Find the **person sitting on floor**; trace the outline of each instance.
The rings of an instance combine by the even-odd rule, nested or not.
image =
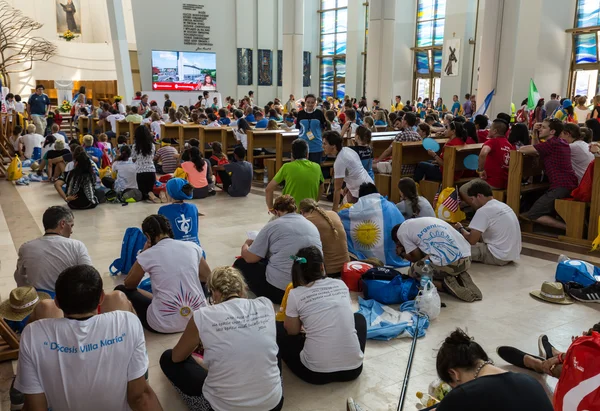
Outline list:
[[[27,134],[18,137],[17,142],[14,148],[19,150],[18,153],[21,159],[26,159],[39,160],[41,157],[41,151],[42,145],[44,141],[44,137],[40,134],[36,134],[36,126],[33,124],[29,124],[27,127]]]
[[[201,246],[198,237],[198,208],[193,204],[184,202],[184,200],[191,200],[193,197],[193,186],[183,179],[179,178],[171,178],[166,184],[167,195],[171,198],[172,203],[168,205],[164,205],[159,208],[158,214],[164,216],[168,219],[174,234],[174,240],[191,241]]]
[[[292,272],[292,282],[293,286],[288,295],[284,323],[277,322],[277,341],[280,357],[294,374],[305,382],[319,385],[335,382],[351,381],[359,377],[363,369],[363,358],[365,349],[367,329],[366,320],[362,314],[353,313],[349,290],[344,282],[327,277],[324,271],[324,261],[320,249],[314,246],[299,249],[296,254],[287,258],[293,259]]]
[[[519,221],[513,210],[507,205],[493,198],[492,189],[488,183],[481,179],[471,184],[467,192],[470,202],[477,210],[467,229],[463,227],[461,223],[456,223],[455,227],[471,245],[471,261],[480,262],[485,264],[502,266],[520,259],[521,247],[521,233]]]
[[[272,303],[265,296],[248,300],[246,284],[239,271],[231,267],[217,267],[210,275],[207,285],[213,299],[213,304],[194,311],[183,334],[175,347],[164,352],[160,359],[160,366],[165,375],[174,386],[190,410],[263,410],[280,411],[283,406],[282,380],[278,366],[275,319]],[[195,357],[194,352],[199,346],[203,351],[202,361]],[[235,316],[235,326],[215,326],[230,321]]]
[[[333,205],[332,210],[336,212],[339,210],[340,202],[342,199],[342,187],[345,182],[347,187],[343,191],[346,198],[346,202],[355,203],[358,199],[359,195],[358,191],[361,184],[366,183],[373,183],[373,180],[363,166],[359,156],[355,151],[348,147],[342,147],[342,138],[339,133],[332,131],[328,131],[323,134],[323,146],[324,152],[327,156],[336,157],[333,168],[335,181],[334,186]]]
[[[398,186],[401,201],[396,205],[405,219],[421,217],[436,217],[435,213],[431,204],[427,199],[421,196],[418,196],[416,183],[410,177],[405,177],[399,181]]]
[[[181,167],[187,174],[187,179],[194,188],[193,197],[195,199],[202,199],[217,193],[213,190],[211,190],[211,186],[213,183],[213,178],[210,163],[205,160],[200,150],[196,147],[191,147],[183,153]]]
[[[307,142],[302,139],[297,139],[292,142],[291,150],[292,161],[284,164],[267,186],[265,192],[266,202],[269,210],[273,209],[273,200],[274,192],[278,185],[286,182],[281,194],[293,196],[296,204],[300,204],[301,201],[308,198],[318,201],[323,191],[323,175],[320,165],[307,159],[309,147]]]
[[[246,151],[242,146],[237,146],[234,150],[234,162],[222,165],[218,165],[213,168],[218,174],[223,184],[223,190],[233,197],[245,197],[250,193],[253,177],[253,167],[249,162],[245,161]]]
[[[313,245],[322,250],[322,245],[318,229],[308,220],[296,213],[296,205],[294,199],[289,195],[282,195],[275,200],[272,211],[278,218],[271,220],[260,231],[255,240],[248,239],[241,248],[241,257],[235,261],[234,266],[241,271],[252,292],[258,296],[265,296],[276,304],[281,304],[287,285],[291,282],[291,273],[292,261],[288,258],[300,248]]]
[[[26,326],[20,339],[18,373],[13,387],[25,395],[23,410],[86,410],[90,411],[111,410],[162,410],[158,399],[145,378],[149,365],[144,335],[140,322],[132,312],[131,305],[120,292],[104,294],[102,278],[96,269],[88,265],[75,265],[62,271],[56,281],[56,299],[39,301],[31,316],[31,323]]]
[[[552,217],[555,211],[554,204],[556,199],[569,197],[572,190],[578,186],[578,180],[572,166],[571,151],[569,143],[561,137],[564,126],[562,122],[554,118],[547,118],[541,123],[535,124],[532,140],[533,145],[520,147],[519,151],[525,154],[538,154],[543,162],[545,174],[550,182],[550,189],[538,198],[526,214],[527,218],[537,223],[560,229],[566,230],[566,224]],[[540,139],[547,139],[541,143]]]
[[[94,146],[94,137],[88,134],[83,137],[83,146],[85,151],[93,162],[95,163],[98,168],[101,168],[102,156],[102,150]]]
[[[481,292],[473,282],[467,271],[471,264],[471,247],[464,237],[449,224],[441,219],[430,217],[422,217],[414,219],[410,219],[392,228],[392,237],[396,245],[396,253],[412,263],[407,275],[419,280],[427,264],[431,270],[431,279],[439,290],[445,290],[463,301],[471,302],[483,299]]]
[[[72,211],[65,207],[59,206],[52,206],[45,210],[42,219],[45,234],[41,237],[22,244],[18,252],[18,258],[14,278],[18,287],[30,285],[41,291],[47,292],[52,296],[54,295],[55,283],[60,273],[67,268],[76,265],[93,265],[86,247],[81,241],[69,238],[73,232],[74,218]]]
[[[200,281],[206,281],[211,271],[203,255],[203,250],[192,241],[176,241],[169,221],[164,215],[150,215],[142,222],[142,231],[148,240],[122,284],[114,289],[123,292],[131,302],[145,329],[157,333],[175,333],[184,331],[191,314],[196,310],[206,305],[206,300]],[[137,288],[146,273],[149,275],[152,287],[152,294]]]
[[[453,388],[437,406],[436,411],[477,411],[481,410],[496,411],[510,410],[515,411],[552,411],[553,407],[544,389],[540,383],[527,374],[508,372],[495,366],[481,346],[461,330],[457,329],[446,338],[437,355],[436,366],[438,377]]]
[[[74,161],[73,168],[68,174],[66,181],[66,192],[55,186],[59,195],[67,204],[69,208],[82,210],[87,209],[93,209],[98,205],[99,201],[96,195],[96,187],[97,174],[91,159],[84,151],[79,151],[78,154],[74,154]],[[57,179],[57,183],[62,181]]]
[[[178,166],[179,153],[176,148],[171,145],[165,145],[157,150],[153,160],[155,164],[156,170],[158,174],[170,174],[174,173]]]
[[[120,148],[119,155],[114,162],[112,166],[112,176],[106,176],[102,178],[102,184],[109,189],[113,190],[119,194],[121,194],[128,190],[136,190],[138,189],[136,177],[136,167],[131,158],[131,147],[125,145]]]
[[[227,156],[223,151],[223,147],[221,142],[216,141],[211,144],[212,154],[208,161],[210,162],[212,171],[217,184],[222,184],[222,181],[217,170],[214,168],[217,166],[227,164],[230,162]]]
[[[315,225],[318,229],[323,249],[325,271],[328,277],[337,278],[341,277],[342,270],[345,263],[350,261],[345,230],[338,214],[332,211],[322,209],[316,201],[312,199],[305,199],[300,202],[299,210],[302,216]]]

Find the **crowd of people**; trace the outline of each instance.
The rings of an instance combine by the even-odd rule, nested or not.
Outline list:
[[[39,161],[36,173],[47,175],[69,207],[51,206],[43,215],[44,236],[21,245],[15,276],[15,296],[32,296],[35,301],[8,325],[22,333],[19,366],[13,392],[23,394],[27,409],[163,409],[147,379],[148,361],[143,330],[163,334],[182,333],[176,345],[162,354],[159,366],[191,410],[282,410],[284,399],[281,375],[281,361],[299,378],[311,384],[351,381],[362,375],[368,323],[362,314],[353,313],[348,286],[340,279],[347,261],[384,256],[383,264],[394,267],[409,263],[408,276],[419,282],[426,273],[437,289],[468,303],[482,300],[482,293],[468,273],[473,262],[502,267],[521,258],[520,221],[510,207],[494,198],[493,191],[507,188],[510,150],[539,156],[551,188],[532,203],[526,218],[560,229],[566,226],[554,216],[554,200],[568,197],[584,177],[599,150],[595,133],[573,122],[568,99],[533,113],[534,123],[519,121],[526,115],[501,113],[493,120],[476,113],[476,96],[467,95],[462,105],[455,95],[449,111],[441,99],[402,103],[400,95],[389,112],[376,99],[368,109],[366,99],[322,100],[309,93],[299,104],[292,94],[286,104],[277,99],[262,108],[254,107],[252,92],[238,102],[228,97],[223,108],[204,91],[194,107],[176,107],[167,94],[162,108],[140,92],[130,107],[118,102],[100,107],[99,119],[113,123],[117,116],[146,125],[137,128],[130,147],[125,136],[117,136],[117,147],[111,147],[106,134],[91,132],[69,142],[57,122],[47,131],[39,118],[28,126],[26,135],[17,124],[10,140],[16,153]],[[254,165],[244,161],[247,145],[246,133],[251,127],[300,130],[291,147],[292,161],[284,164],[265,189],[265,202],[272,219],[254,237],[246,240],[231,267],[211,268],[198,237],[198,208],[188,201],[215,195],[217,186],[234,198],[249,195]],[[458,329],[443,342],[436,364],[439,377],[454,388],[437,409],[553,409],[539,382],[523,374],[507,372],[493,365],[483,348]],[[449,223],[437,217],[436,209],[418,192],[420,180],[441,181],[444,155],[429,151],[433,160],[403,168],[398,188],[401,201],[395,205],[378,193],[373,173],[389,173],[391,146],[375,159],[370,141],[378,126],[397,131],[394,141],[420,141],[430,136],[445,137],[448,145],[483,143],[476,170],[458,192],[462,208],[470,211],[470,224]],[[71,238],[75,219],[70,209],[91,209],[114,194],[121,201],[144,199],[164,205],[140,224],[146,242],[122,284],[107,294],[84,244]],[[233,127],[239,145],[229,154],[217,143],[211,143],[212,157],[204,158],[197,141],[190,140],[182,154],[159,135],[163,116],[172,124],[192,123]],[[508,362],[538,371],[560,363],[565,357],[550,349],[541,360],[510,347],[501,347],[500,354]],[[381,239],[359,250],[349,218],[370,220]],[[324,194],[333,199],[331,212],[318,204]],[[283,306],[283,321],[276,321],[274,304]],[[331,174],[321,163],[334,161]],[[43,103],[43,93],[36,95],[34,105]],[[386,223],[377,227],[376,211]],[[89,398],[100,395],[97,404],[89,405]],[[325,189],[325,178],[331,178],[330,193]],[[75,99],[86,104],[83,92]],[[100,174],[110,164],[111,174]],[[141,286],[148,279],[152,290]],[[274,194],[283,183],[282,194]]]

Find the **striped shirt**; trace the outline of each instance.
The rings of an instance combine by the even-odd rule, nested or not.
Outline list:
[[[162,164],[162,168],[164,173],[172,173],[176,170],[177,166],[177,159],[175,156],[179,153],[174,147],[170,146],[164,146],[159,149],[156,154],[160,157],[160,160]]]

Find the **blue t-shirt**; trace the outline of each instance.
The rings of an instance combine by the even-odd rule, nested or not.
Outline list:
[[[325,119],[322,110],[316,110],[310,113],[306,112],[305,110],[301,110],[298,114],[296,127],[300,130],[299,138],[304,139],[309,144],[309,153],[319,153],[323,152],[322,141],[322,131],[325,125]]]
[[[201,246],[198,237],[198,209],[194,204],[186,203],[173,203],[159,207],[158,214],[165,216],[169,221],[171,225],[175,240],[191,241]]]
[[[247,116],[246,117],[246,121],[250,123],[254,122],[256,121],[254,116],[255,115],[251,114]]]
[[[255,126],[255,128],[267,128],[268,124],[268,120],[265,118],[263,118],[263,119],[257,122]]]
[[[228,125],[232,122],[231,121],[229,118],[225,117],[224,118],[220,118],[219,121],[220,124],[223,125],[227,126]]]
[[[89,156],[97,157],[98,161],[94,163],[96,164],[98,168],[101,168],[101,164],[102,158],[103,153],[102,150],[96,147],[87,147],[86,146],[85,151]]]
[[[452,106],[451,111],[453,115],[458,115],[458,114],[460,111],[461,106],[460,102],[456,101],[458,102],[454,102]]]
[[[50,104],[49,97],[45,94],[39,95],[35,93],[29,97],[28,104],[30,106],[31,114],[34,115],[46,115],[46,109]]]

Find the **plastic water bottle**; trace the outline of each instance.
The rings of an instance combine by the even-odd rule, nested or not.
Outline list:
[[[268,185],[268,171],[266,167],[264,168],[263,179],[263,183],[265,186]]]
[[[421,289],[425,290],[427,288],[427,284],[431,281],[433,269],[432,269],[430,260],[425,260],[423,269],[422,270],[420,284]]]

